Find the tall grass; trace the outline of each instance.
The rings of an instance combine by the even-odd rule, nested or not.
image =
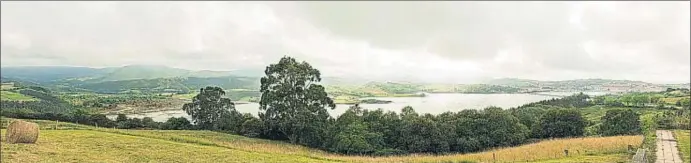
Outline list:
[[[687,130],[676,130],[675,129],[674,134],[675,137],[678,142],[678,148],[681,154],[682,160],[686,162],[691,162],[691,138],[690,133],[691,131]]]
[[[656,148],[657,150],[656,141],[656,131],[658,127],[657,120],[657,113],[648,113],[650,114],[645,114],[641,116],[641,124],[644,137],[642,148],[646,149],[646,155],[648,162],[653,163],[656,159]]]
[[[0,91],[0,100],[5,101],[35,101],[39,100],[33,97],[18,93],[14,92],[6,91]]]

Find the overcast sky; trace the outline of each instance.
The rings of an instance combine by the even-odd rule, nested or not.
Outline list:
[[[261,2],[8,2],[2,1],[1,66],[20,66],[59,65],[100,67],[138,64],[161,65],[189,69],[227,70],[263,67],[287,55],[309,62],[326,76],[356,77],[379,80],[383,79],[457,83],[472,82],[481,79],[506,77],[545,80],[559,80],[583,78],[601,78],[639,80],[658,83],[689,83],[690,63],[689,2]]]

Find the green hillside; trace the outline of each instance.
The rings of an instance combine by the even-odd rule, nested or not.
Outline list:
[[[18,93],[10,91],[0,91],[0,99],[3,101],[35,101],[39,99],[36,99],[36,98]]]
[[[102,74],[98,77],[95,77],[96,80],[101,81],[121,81],[125,80],[148,79],[166,78],[191,77],[215,77],[228,76],[232,74],[227,71],[213,71],[207,70],[197,71],[161,66],[135,65],[131,65],[118,68],[116,68],[109,73]]]
[[[487,82],[485,82],[486,84],[499,85],[509,86],[522,87],[532,87],[536,86],[539,81],[533,80],[520,79],[510,78],[502,78],[504,79],[499,79],[491,80]]]
[[[149,66],[133,65],[131,66],[126,66],[116,69],[109,73],[103,75],[99,80],[104,81],[132,80],[135,79],[144,79],[167,78],[178,77],[189,72],[186,70],[166,67],[162,66]]]
[[[110,69],[105,69],[82,67],[53,66],[26,66],[22,67],[4,67],[0,68],[0,73],[4,79],[10,79],[23,80],[33,82],[42,83],[46,83],[54,81],[59,80],[74,78],[81,78],[93,76],[109,72]]]
[[[520,146],[494,150],[486,152],[464,154],[430,155],[414,155],[383,157],[351,156],[345,156],[276,141],[257,139],[234,135],[207,131],[165,130],[128,130],[101,128],[62,122],[39,120],[28,120],[39,124],[41,131],[37,144],[8,144],[4,141],[0,143],[2,150],[2,162],[153,162],[246,162],[250,160],[254,162],[462,162],[487,162],[492,160],[493,153],[499,155],[496,162],[570,162],[574,161],[583,162],[626,162],[630,156],[626,152],[627,144],[640,144],[640,136],[626,136],[591,138],[556,139]],[[573,153],[569,157],[559,154],[567,146],[571,149],[588,149],[588,152]],[[12,118],[2,118],[3,128]],[[529,157],[525,157],[525,152],[533,152]],[[5,135],[1,133],[3,140]]]
[[[137,79],[133,80],[110,81],[91,83],[74,83],[72,87],[75,87],[103,93],[118,93],[122,92],[135,91],[143,93],[150,93],[173,92],[187,93],[206,86],[218,86],[227,89],[256,89],[259,87],[258,79],[254,78],[238,77],[227,76],[225,77],[212,77],[200,78],[196,77],[176,78]]]
[[[63,67],[59,66],[45,67],[38,66],[36,67],[2,67],[2,79],[11,79],[22,80],[46,84],[47,83],[78,82],[91,82],[89,83],[108,81],[116,81],[142,79],[172,78],[181,77],[215,77],[228,76],[236,74],[234,71],[218,71],[202,70],[198,71],[174,68],[163,66],[139,65],[128,65],[130,66],[101,68],[75,67]]]
[[[227,89],[243,89],[256,90],[259,86],[259,77],[263,75],[263,69],[242,69],[230,71],[217,71],[203,70],[199,71],[174,68],[164,66],[130,65],[131,66],[100,68],[74,67],[3,67],[1,81],[6,82],[16,82],[26,85],[37,85],[58,91],[75,92],[89,92],[112,93],[130,92],[141,93],[164,93],[177,92],[186,93],[207,86],[217,86]],[[392,82],[371,82],[366,80],[351,78],[325,77],[322,81],[332,96],[372,97],[381,96],[397,97],[402,96],[415,96],[418,92],[441,93],[515,93],[527,91],[587,91],[591,90],[600,91],[609,89],[611,86],[618,87],[624,86],[633,89],[644,91],[663,89],[670,87],[688,87],[688,85],[678,84],[654,84],[637,81],[601,79],[586,79],[555,81],[544,81],[509,78],[490,80],[480,84],[435,84]]]

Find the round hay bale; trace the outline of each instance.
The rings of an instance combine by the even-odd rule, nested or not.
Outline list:
[[[20,120],[15,120],[10,123],[7,128],[6,133],[6,139],[8,143],[35,143],[37,140],[39,133],[39,128],[37,124]]]

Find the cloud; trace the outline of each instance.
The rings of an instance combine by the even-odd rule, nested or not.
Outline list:
[[[440,82],[470,82],[493,77],[517,77],[548,80],[556,80],[593,77],[640,80],[659,82],[689,82],[689,2],[2,2],[2,65],[45,65],[116,66],[131,64],[159,64],[182,68],[222,70],[262,67],[275,62],[283,55],[290,55],[309,62],[322,71],[324,75],[379,80],[402,80]]]
[[[377,47],[397,49],[426,48],[429,52],[452,60],[476,61],[483,64],[500,76],[524,76],[533,78],[570,78],[547,73],[553,70],[565,74],[580,74],[571,78],[601,76],[608,78],[626,78],[622,74],[632,74],[630,78],[638,80],[662,80],[646,78],[651,75],[665,74],[677,81],[688,81],[689,70],[670,72],[660,67],[669,66],[684,66],[688,69],[689,53],[689,2],[396,2],[340,2],[306,4],[305,12],[317,26],[323,27],[336,34],[355,39],[365,40]],[[518,59],[523,61],[509,64],[502,62]],[[491,60],[502,57],[500,62]]]

